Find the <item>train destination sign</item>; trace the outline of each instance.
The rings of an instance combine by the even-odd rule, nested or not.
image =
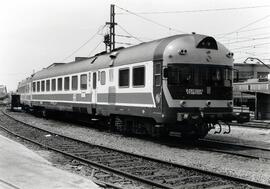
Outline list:
[[[203,89],[186,89],[186,93],[190,95],[202,95],[203,93]]]

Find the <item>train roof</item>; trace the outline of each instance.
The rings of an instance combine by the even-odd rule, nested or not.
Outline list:
[[[139,44],[131,47],[125,48],[120,49],[113,52],[95,56],[91,57],[88,59],[80,61],[63,64],[53,64],[50,66],[41,70],[33,75],[32,79],[37,80],[52,77],[60,76],[77,73],[91,71],[95,70],[110,67],[113,63],[113,66],[117,66],[126,65],[133,63],[149,61],[158,60],[162,60],[165,47],[172,41],[178,38],[189,36],[194,36],[195,43],[200,41],[204,38],[209,36],[197,34],[183,34],[181,35],[176,35],[156,40]]]

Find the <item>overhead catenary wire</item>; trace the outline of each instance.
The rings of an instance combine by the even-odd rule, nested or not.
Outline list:
[[[236,41],[241,39],[244,40],[248,40],[246,39],[251,40],[253,39],[261,36],[262,37],[267,37],[264,35],[269,35],[269,32],[266,33],[258,33],[251,35],[244,36],[240,37],[239,36],[235,37],[235,36],[228,38],[221,39],[220,41],[223,41],[225,44],[226,40],[227,42],[230,41],[228,42]]]
[[[68,56],[64,58],[61,62],[63,62],[72,56],[76,53],[83,47],[87,44],[97,35],[98,35],[99,32],[104,29],[106,25],[104,25],[100,28],[99,28],[97,32],[93,35],[85,42],[79,47],[75,50]]]
[[[222,43],[225,45],[239,43],[250,42],[251,41],[262,40],[269,39],[270,37],[270,36],[266,36],[268,37],[255,38],[247,39],[246,40],[234,41],[226,43]]]
[[[248,48],[255,48],[259,46],[268,45],[270,44],[270,42],[266,43],[262,43],[253,45],[238,47],[230,49],[231,50],[245,49]]]
[[[252,32],[250,31],[263,30],[269,28],[270,28],[270,26],[264,26],[262,27],[252,28],[250,29],[238,31],[237,33]],[[232,32],[227,32],[229,33],[214,34],[214,36],[218,36],[228,34]]]
[[[133,38],[139,41],[139,42],[143,42],[143,41],[129,33],[129,32],[120,25],[119,24],[116,26],[120,26],[118,27],[120,28],[129,35]]]
[[[174,31],[178,33],[180,32],[181,33],[188,33],[183,31],[182,31],[178,29],[167,26],[163,24],[157,22],[148,18],[142,16],[138,14],[128,10],[120,7],[116,5],[115,5],[116,7],[128,13],[136,16],[142,19],[157,25],[164,28]]]
[[[102,39],[95,48],[91,50],[88,56],[89,58],[93,52],[98,48],[103,41]]]
[[[239,32],[240,31],[243,29],[248,27],[263,20],[268,18],[269,16],[270,18],[270,14],[269,14],[265,16],[252,22],[237,29],[231,32],[225,33],[223,36],[219,37],[220,39],[223,38],[228,35]]]
[[[270,5],[263,5],[259,6],[255,6],[239,7],[222,8],[210,9],[206,9],[192,10],[176,11],[159,11],[143,12],[135,12],[133,13],[140,14],[176,14],[189,13],[193,13],[208,12],[225,11],[241,10],[250,9],[265,8],[269,8],[270,6]],[[116,13],[120,15],[122,14],[126,14],[124,13]]]

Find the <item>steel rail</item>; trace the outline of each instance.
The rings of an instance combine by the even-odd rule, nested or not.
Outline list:
[[[203,142],[207,144],[204,144],[200,143],[202,151],[203,150],[210,151],[214,152],[230,154],[230,155],[234,155],[248,158],[257,159],[266,159],[270,160],[270,149],[266,148],[259,147],[242,144],[227,143],[226,141],[221,141],[209,139],[199,139],[200,142]],[[262,157],[258,155],[254,154],[246,154],[241,152],[241,150],[238,151],[233,151],[233,148],[229,148],[226,150],[221,149],[217,149],[210,147],[204,146],[202,145],[210,145],[221,145],[225,147],[233,147],[237,149],[238,148],[243,148],[242,150],[258,150],[262,152],[264,151],[265,152],[269,153],[269,157]]]
[[[115,151],[121,153],[152,161],[175,167],[194,171],[208,175],[217,177],[225,179],[231,181],[240,182],[238,183],[247,184],[255,187],[264,188],[270,188],[270,184],[267,184],[249,180],[242,178],[214,172],[193,167],[176,163],[169,162],[155,158],[140,155],[120,150],[93,144],[90,144],[84,141],[60,134],[49,131],[45,129],[38,128],[23,121],[17,119],[2,110],[3,114],[18,122],[27,126],[47,132],[53,135],[57,135],[65,138],[83,143],[89,145],[95,146],[97,147]],[[114,172],[114,169],[111,168],[103,165],[100,165],[95,162],[93,162],[93,163],[88,160],[66,153],[50,147],[49,148],[50,149],[66,155],[75,159],[79,159],[80,161],[91,164],[95,166],[99,166],[110,171]],[[137,177],[133,175],[129,175],[118,170],[115,170],[115,173],[126,176],[133,179],[138,180],[145,183],[159,187],[166,188],[172,188],[165,185],[161,185],[157,183],[152,183],[151,181]],[[48,148],[49,147],[45,146],[41,144],[44,148]],[[35,141],[32,142],[35,143]],[[24,139],[27,140],[29,139]]]

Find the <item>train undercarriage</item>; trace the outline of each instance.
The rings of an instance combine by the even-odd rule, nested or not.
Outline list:
[[[204,138],[208,133],[211,129],[215,129],[215,134],[229,134],[231,130],[228,117],[222,120],[215,117],[207,116],[203,117],[199,114],[189,114],[183,115],[183,120],[172,123],[158,123],[152,118],[148,118],[136,116],[132,116],[112,114],[109,116],[93,115],[86,113],[77,112],[59,111],[47,109],[43,107],[37,107],[23,106],[23,109],[27,112],[32,113],[37,116],[46,118],[53,117],[64,117],[64,119],[80,121],[90,124],[99,129],[108,129],[114,132],[118,132],[124,135],[130,136],[131,135],[145,135],[157,138],[166,136],[177,133],[184,139],[193,139]]]

